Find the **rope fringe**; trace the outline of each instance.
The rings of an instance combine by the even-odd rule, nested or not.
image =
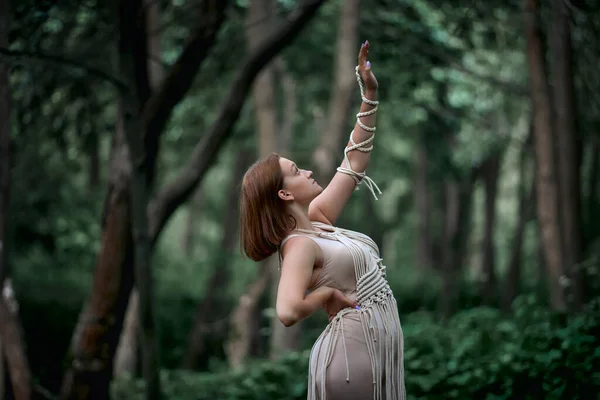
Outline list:
[[[346,366],[346,381],[350,382],[351,377],[344,331],[344,315],[358,312],[371,364],[374,400],[406,400],[404,381],[403,353],[404,349],[402,329],[397,309],[397,304],[390,287],[385,278],[385,267],[378,255],[378,247],[368,236],[356,232],[333,227],[313,221],[314,226],[329,230],[333,228],[334,232],[326,232],[298,229],[299,233],[313,235],[339,241],[349,250],[353,259],[357,281],[357,301],[360,306],[360,310],[348,308],[341,311],[334,317],[319,337],[311,354],[310,362],[308,400],[326,400],[326,371],[333,358],[335,348],[340,335],[342,342]],[[325,353],[319,365],[317,360],[323,347]],[[321,388],[317,387],[316,374],[321,373],[320,380]],[[383,331],[380,331],[377,317],[379,317]]]

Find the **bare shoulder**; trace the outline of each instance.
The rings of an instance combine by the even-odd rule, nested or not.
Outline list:
[[[301,235],[289,239],[282,247],[281,252],[282,258],[281,271],[285,271],[296,270],[294,271],[307,270],[311,271],[322,263],[323,255],[320,247],[314,240],[307,236]]]
[[[303,235],[299,235],[291,238],[285,242],[281,249],[282,256],[284,256],[284,261],[286,256],[294,257],[298,255],[305,255],[316,257],[320,249],[316,243],[312,239],[307,236]]]

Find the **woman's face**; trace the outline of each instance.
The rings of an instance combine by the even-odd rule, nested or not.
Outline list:
[[[308,204],[324,190],[312,177],[312,171],[303,170],[298,168],[294,162],[288,159],[281,157],[279,161],[282,173],[284,179],[283,183],[283,187],[278,194],[281,199],[288,201],[293,201],[304,206],[308,206]]]

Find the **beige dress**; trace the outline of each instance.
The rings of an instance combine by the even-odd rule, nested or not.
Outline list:
[[[311,351],[308,382],[308,400],[405,400],[403,360],[403,335],[395,299],[385,277],[385,267],[382,263],[377,245],[367,235],[314,222],[314,227],[326,231],[297,230],[286,238],[282,244],[291,237],[302,235],[313,239],[323,252],[323,264],[309,290],[314,290],[322,286],[337,288],[350,298],[358,302],[360,310],[345,308],[330,322],[315,343]]]

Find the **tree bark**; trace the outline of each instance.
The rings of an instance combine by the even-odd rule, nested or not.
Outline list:
[[[260,157],[264,157],[275,151],[277,147],[277,116],[275,106],[276,97],[275,92],[275,76],[272,62],[266,64],[256,77],[252,90],[256,118],[256,122],[258,126],[259,152]],[[273,21],[276,3],[271,0],[252,0],[250,4],[246,33],[249,51],[254,53],[258,47],[264,43],[271,33],[273,25],[266,23],[259,23],[262,21]]]
[[[274,66],[281,82],[285,99],[285,105],[279,125],[280,126],[278,138],[278,148],[281,155],[288,158],[291,150],[291,143],[293,136],[295,124],[297,104],[297,96],[296,83],[288,71],[282,58],[278,57],[274,62]]]
[[[132,266],[133,258],[131,232],[131,221],[128,184],[130,175],[130,166],[124,136],[123,120],[119,118],[116,129],[108,185],[108,193],[105,205],[102,242],[93,278],[93,284],[90,297],[80,316],[71,344],[72,357],[71,364],[64,377],[61,392],[61,399],[109,399],[109,384],[112,377],[114,353],[117,345],[134,279]]]
[[[9,276],[8,263],[7,226],[10,195],[11,156],[10,152],[11,142],[10,122],[11,108],[11,102],[9,80],[9,71],[7,63],[0,63],[0,287],[3,287],[4,280]],[[6,48],[9,44],[9,27],[10,9],[8,0],[0,0],[0,47]]]
[[[484,304],[488,305],[492,305],[496,302],[497,288],[497,280],[495,264],[495,247],[494,238],[496,207],[496,201],[501,158],[501,153],[492,155],[482,166],[482,175],[485,191],[485,214],[484,237],[482,245],[483,249],[482,271],[481,294]]]
[[[433,267],[433,262],[432,258],[433,248],[431,233],[431,214],[432,210],[430,198],[430,190],[428,186],[429,162],[424,143],[419,139],[415,154],[416,159],[415,172],[414,203],[417,214],[417,255],[416,259],[419,270],[424,271],[430,271]]]
[[[571,281],[566,290],[569,294],[569,305],[577,309],[582,305],[583,299],[581,275],[579,264],[582,260],[582,247],[580,178],[580,146],[579,133],[576,127],[575,118],[575,102],[571,36],[570,31],[570,12],[569,8],[564,0],[552,0],[552,26],[550,38],[551,68],[555,123],[557,143],[560,154],[557,158],[558,164],[559,199],[561,219],[561,228],[563,244],[563,264],[566,275]]]
[[[276,79],[274,63],[266,66],[257,77],[253,90],[256,120],[258,128],[259,154],[261,159],[273,152],[281,153],[281,149],[276,145],[282,141],[278,136],[277,110],[275,104],[277,97],[275,89]],[[255,0],[251,2],[248,20],[247,38],[249,50],[253,53],[267,38],[270,33],[270,29],[256,29],[257,21],[266,20],[272,20],[272,14],[276,5],[274,1],[265,1]],[[272,319],[271,330],[270,357],[273,359],[287,351],[295,349],[301,328],[301,323],[289,328],[284,327],[275,315]],[[279,273],[274,262],[265,262],[271,273],[271,297],[273,304],[276,300],[279,278]],[[247,359],[251,346],[247,346],[245,355],[240,347],[238,358]],[[251,343],[252,339],[240,338],[240,343]],[[248,309],[248,313],[255,314],[256,309]],[[253,329],[247,329],[248,334],[252,334]],[[238,332],[243,331],[238,328]],[[261,279],[260,275],[257,279]]]
[[[250,348],[252,335],[251,332],[253,315],[252,310],[256,309],[260,296],[267,288],[271,273],[271,266],[266,263],[262,263],[259,273],[259,278],[254,281],[247,292],[239,298],[239,302],[231,316],[231,330],[228,341],[225,346],[229,366],[234,369],[239,369],[243,366]]]
[[[131,215],[129,189],[131,173],[122,124],[118,124],[114,141],[107,194],[105,199],[101,248],[94,273],[92,289],[88,302],[81,313],[71,342],[71,363],[64,375],[60,399],[109,399],[109,385],[112,377],[114,356],[123,324],[126,309],[133,285],[133,254],[131,232]],[[137,18],[130,22],[137,25],[136,40],[139,45],[135,47],[134,60],[136,93],[139,104],[144,104],[140,117],[142,126],[140,132],[144,134],[146,155],[144,168],[148,172],[147,179],[152,182],[154,166],[147,164],[156,161],[159,137],[174,107],[187,92],[200,66],[214,42],[216,34],[224,18],[225,1],[217,2],[217,8],[208,0],[202,3],[202,9],[206,11],[196,33],[190,40],[158,90],[150,96],[149,91],[150,83],[147,79],[147,64],[146,37],[139,27],[143,18]],[[152,230],[151,241],[152,246],[157,235]]]
[[[442,245],[442,292],[438,302],[439,313],[444,317],[449,317],[455,312],[459,295],[463,263],[471,225],[471,211],[474,176],[474,170],[469,175],[458,180],[451,178],[444,185],[445,206],[444,213],[444,223]]]
[[[198,304],[193,326],[189,334],[187,347],[182,364],[183,368],[190,369],[196,369],[205,361],[206,345],[207,336],[224,336],[228,324],[220,322],[226,320],[231,307],[228,294],[222,289],[230,286],[230,261],[236,247],[239,224],[238,188],[243,176],[251,161],[253,153],[246,149],[242,149],[236,159],[228,191],[222,238],[220,248],[222,253],[217,257],[213,272],[207,286],[207,291],[203,300]]]
[[[137,339],[138,335],[139,293],[136,287],[131,292],[126,313],[124,327],[115,356],[115,376],[119,376],[125,373],[134,375],[136,371],[137,361],[137,357],[139,348]],[[145,89],[152,93],[159,89],[164,77],[164,69],[160,61],[160,39],[158,22],[159,18],[158,2],[153,1],[145,7],[145,34],[140,35],[139,41],[147,43],[147,58],[143,77],[149,81],[143,83]],[[153,181],[153,167],[148,173],[146,180],[149,184]],[[148,95],[142,98],[138,97],[139,101],[143,101]],[[144,70],[144,64],[138,67]],[[158,156],[155,150],[151,154]],[[155,164],[157,160],[153,160],[151,164]],[[124,117],[120,113],[119,117]]]
[[[26,354],[21,325],[15,309],[10,307],[10,299],[5,297],[5,284],[9,284],[10,273],[9,268],[7,228],[9,214],[11,156],[10,152],[11,142],[10,123],[11,105],[9,81],[9,71],[7,63],[0,63],[0,288],[2,292],[0,296],[0,336],[2,348],[0,362],[2,363],[6,360],[7,368],[15,400],[30,400],[32,393],[32,387],[31,374]],[[9,44],[9,26],[10,8],[8,0],[0,0],[0,48],[7,48]]]
[[[179,205],[188,198],[213,162],[214,156],[221,148],[229,135],[245,101],[246,96],[250,90],[254,79],[263,66],[269,62],[281,49],[294,39],[326,0],[308,0],[301,3],[296,10],[290,13],[280,25],[260,47],[248,57],[239,70],[230,87],[229,92],[218,113],[215,122],[195,147],[189,160],[179,175],[158,194],[151,205],[151,232],[154,232],[154,240],[156,240],[162,229]]]
[[[155,159],[149,159],[157,153],[147,154],[144,139],[144,131],[138,110],[141,108],[137,97],[129,90],[121,90],[120,100],[123,107],[125,135],[131,168],[130,191],[131,224],[134,250],[134,279],[139,298],[138,305],[139,328],[137,333],[141,339],[142,370],[146,388],[145,399],[150,400],[157,400],[161,398],[157,327],[154,303],[154,285],[152,271],[152,248],[149,231],[147,210],[150,197],[150,184],[152,180],[149,176],[150,172],[148,166],[157,164]],[[143,12],[145,5],[142,0],[131,1],[123,0],[120,2],[119,43],[119,63],[122,80],[130,84],[131,89],[136,87],[134,83],[137,78],[135,67],[136,59],[134,55],[135,46],[140,44],[136,37],[139,29],[132,22]],[[142,40],[141,45],[147,45],[147,40]],[[145,23],[142,29],[146,33]]]
[[[187,215],[186,220],[182,243],[182,250],[188,258],[192,258],[195,244],[196,229],[203,205],[205,199],[203,187],[198,187],[192,196],[191,200],[188,205]]]
[[[519,160],[519,175],[518,198],[517,222],[513,236],[511,250],[504,287],[502,301],[502,307],[505,312],[510,311],[514,300],[520,292],[521,271],[523,244],[523,238],[526,224],[530,221],[534,213],[534,202],[535,202],[533,182],[528,182],[527,173],[527,154],[530,146],[526,143],[522,148]]]
[[[132,376],[136,374],[138,362],[138,343],[137,339],[138,327],[138,307],[139,297],[136,289],[133,289],[130,296],[127,309],[125,316],[123,330],[119,340],[118,346],[116,350],[114,365],[114,374],[116,378],[127,374]]]
[[[321,132],[321,140],[313,155],[313,162],[315,166],[315,179],[325,185],[330,181],[335,173],[336,161],[341,153],[340,143],[343,143],[343,135],[344,129],[348,124],[348,118],[353,93],[356,88],[355,70],[358,39],[359,11],[360,0],[347,0],[343,2],[338,29],[335,59],[334,80],[331,92],[328,109],[329,117],[327,121],[326,130]]]
[[[126,308],[133,284],[131,234],[128,184],[130,175],[121,135],[115,146],[108,192],[105,201],[102,243],[94,275],[92,291],[87,304],[81,314],[73,336],[71,348],[72,360],[63,380],[60,399],[107,399],[112,374],[114,354],[123,323]],[[180,176],[160,193],[149,208],[151,246],[155,244],[162,229],[171,215],[187,198],[202,178],[228,135],[240,111],[252,81],[262,66],[297,35],[325,0],[313,0],[302,5],[288,17],[284,26],[280,27],[266,43],[242,65],[221,108],[216,122],[195,148],[191,159]],[[148,160],[155,160],[159,137],[174,107],[186,94],[201,64],[214,42],[216,34],[224,18],[227,2],[208,0],[202,3],[203,18],[195,35],[190,40],[159,89],[148,100],[143,107],[142,118]]]
[[[598,190],[600,178],[600,144],[598,139],[592,140],[587,145],[589,157],[589,172],[587,178],[585,187],[587,187],[587,197],[585,205],[585,221],[596,221],[600,219],[600,199],[598,196]],[[585,248],[587,249],[599,231],[596,226],[590,225],[586,231],[585,240]]]
[[[541,29],[539,25],[537,0],[525,0],[525,19],[527,42],[527,55],[531,95],[533,105],[536,166],[537,213],[545,259],[549,274],[548,285],[551,307],[557,311],[566,311],[567,305],[563,288],[561,284],[564,278],[562,243],[560,227],[558,179],[556,172],[557,158],[555,152],[551,102],[546,71],[544,64],[544,53]]]

